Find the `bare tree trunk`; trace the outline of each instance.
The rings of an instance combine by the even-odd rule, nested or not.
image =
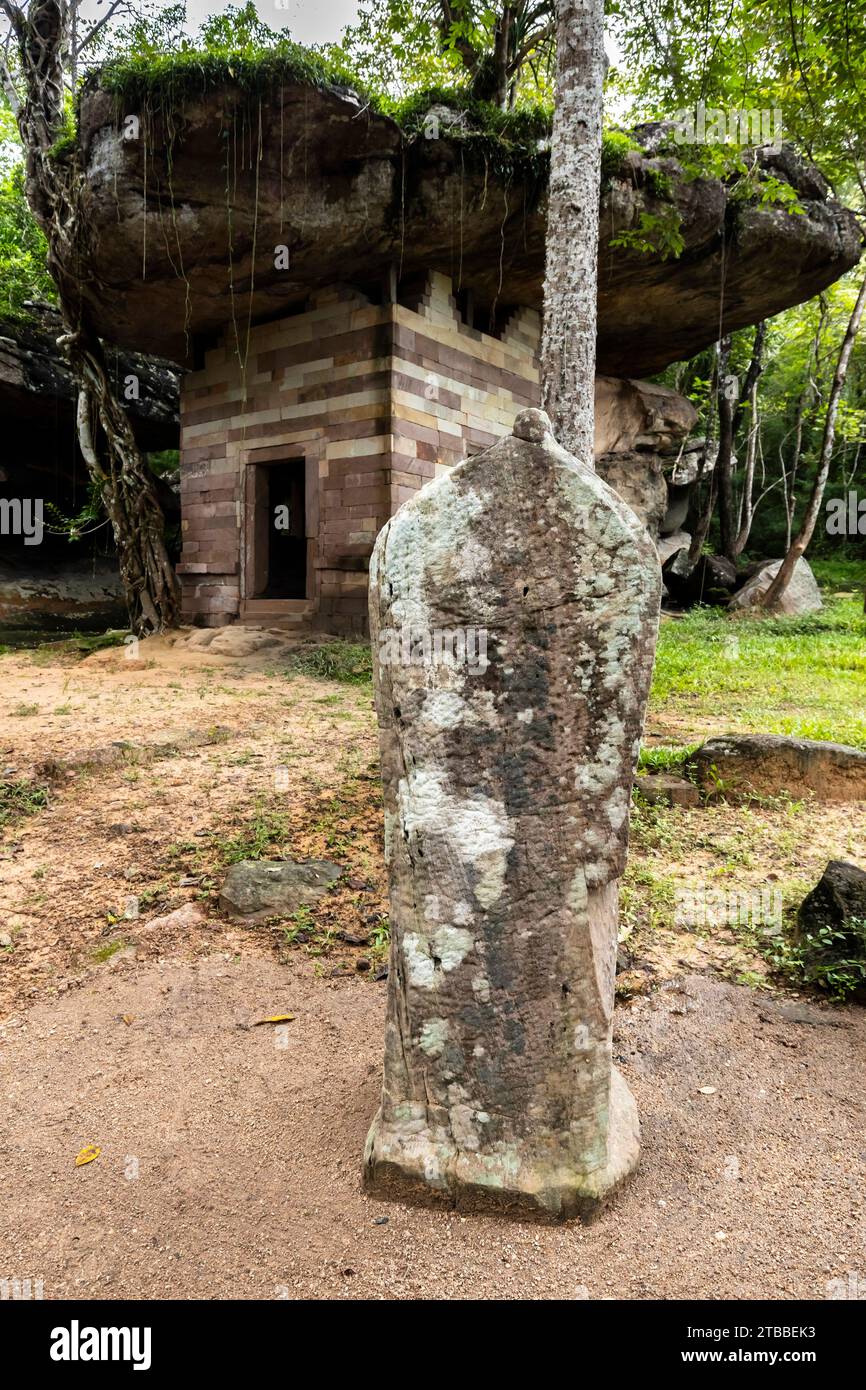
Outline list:
[[[822,295],[820,318],[807,360],[806,381],[799,396],[795,413],[794,446],[790,470],[786,468],[783,452],[785,440],[779,445],[779,451],[786,518],[786,532],[785,553],[791,548],[796,501],[795,489],[802,449],[804,418],[810,394],[814,395],[816,407],[820,396],[818,384],[820,340],[826,318],[826,305]],[[812,361],[814,355],[816,372],[812,375]]]
[[[753,499],[759,423],[758,400],[758,380],[763,369],[762,357],[766,333],[766,324],[764,320],[756,326],[751,359],[744,382],[742,394],[735,410],[732,427],[734,440],[736,436],[748,400],[750,410],[745,473],[736,531],[732,541],[730,558],[735,562],[744,549],[750,534],[754,513]]]
[[[717,345],[709,391],[704,443],[696,481],[690,501],[685,530],[692,536],[687,559],[691,568],[698,562],[708,532],[716,502],[716,480],[715,463],[708,481],[706,495],[701,506],[701,492],[715,419],[715,410],[719,377],[718,366],[718,349]]]
[[[786,535],[785,552],[789,550],[792,542],[795,501],[795,487],[802,447],[803,421],[806,399],[806,387],[798,400],[795,415],[794,446],[790,471],[785,468],[784,456],[780,453],[783,474],[784,502],[786,517]]]
[[[727,334],[721,339],[719,347],[718,396],[719,446],[715,470],[719,507],[720,533],[720,552],[726,559],[733,560],[734,524],[734,510],[732,468],[734,428],[734,408],[735,398],[731,393],[731,383],[737,380],[729,375],[731,335]]]
[[[602,89],[605,67],[603,39],[603,0],[557,0],[557,97],[553,125],[544,294],[544,323],[541,353],[542,401],[558,441],[588,467],[594,469],[594,382],[596,347],[598,220],[601,145]]]
[[[27,197],[48,242],[48,268],[55,282],[67,333],[60,339],[80,388],[78,419],[80,445],[90,473],[99,488],[113,530],[132,629],[140,635],[177,625],[179,618],[179,590],[164,543],[164,519],[153,478],[135,440],[127,414],[115,396],[103,345],[92,323],[81,288],[88,260],[87,228],[80,211],[81,172],[76,157],[58,158],[51,151],[64,130],[64,64],[70,52],[70,21],[76,10],[64,0],[32,0],[26,12],[9,0],[0,0],[16,34],[26,95],[16,114],[24,149]]]
[[[769,610],[776,606],[787,588],[795,567],[811,540],[818,519],[832,459],[839,402],[844,388],[850,357],[859,329],[866,301],[866,276],[864,276],[841,346],[829,394],[818,469],[800,529],[789,549],[775,577],[761,599],[762,606]]]
[[[757,381],[749,393],[750,413],[750,420],[747,444],[746,462],[742,496],[740,502],[737,533],[732,546],[732,557],[735,561],[746,547],[751,530],[754,513],[754,482],[759,426]]]

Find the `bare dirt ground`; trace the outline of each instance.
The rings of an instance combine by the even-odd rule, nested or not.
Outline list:
[[[639,1102],[644,1136],[640,1171],[594,1225],[553,1228],[380,1204],[359,1192],[363,1139],[377,1104],[385,988],[380,927],[387,909],[381,859],[375,730],[368,689],[287,676],[263,655],[239,663],[152,641],[137,662],[110,651],[75,664],[23,655],[1,657],[0,775],[18,778],[42,767],[50,802],[0,835],[0,1065],[4,1117],[0,1129],[0,1277],[43,1279],[45,1297],[438,1298],[825,1298],[829,1281],[866,1268],[864,1065],[866,1014],[781,994],[736,930],[683,932],[665,910],[675,875],[809,887],[830,857],[854,857],[864,841],[864,810],[807,805],[638,812],[625,908],[631,927],[614,1050]],[[248,853],[328,857],[345,866],[345,880],[305,920],[244,930],[221,919],[214,896],[227,862]],[[205,920],[185,929],[147,925],[190,900],[201,904]],[[74,1156],[89,1142],[102,1148],[96,1161],[76,1169]],[[276,1012],[295,1015],[285,1026],[250,1026]],[[129,897],[138,900],[139,917],[123,918]]]

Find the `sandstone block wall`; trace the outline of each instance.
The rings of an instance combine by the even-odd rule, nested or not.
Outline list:
[[[208,626],[249,614],[252,523],[250,466],[303,456],[307,461],[308,600],[315,626],[334,632],[366,631],[367,568],[375,537],[390,515],[432,476],[509,433],[516,412],[537,401],[539,316],[532,310],[517,310],[498,339],[461,322],[448,277],[434,272],[413,307],[397,302],[374,304],[351,286],[334,286],[313,296],[304,312],[246,331],[240,322],[240,352],[232,330],[206,358],[204,368],[188,375],[182,391],[181,478],[184,541],[181,566],[185,619]]]

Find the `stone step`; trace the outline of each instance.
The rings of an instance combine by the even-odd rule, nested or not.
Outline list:
[[[305,599],[249,599],[242,601],[241,609],[243,613],[258,614],[263,616],[299,613],[304,614],[311,612],[313,607],[313,600]]]
[[[263,625],[270,627],[278,627],[295,631],[309,629],[314,607],[312,601],[306,600],[249,600],[242,603],[238,621],[242,624]]]

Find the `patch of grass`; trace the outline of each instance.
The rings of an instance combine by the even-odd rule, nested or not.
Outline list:
[[[279,39],[266,49],[254,41],[217,43],[202,48],[188,42],[181,51],[167,52],[151,45],[122,55],[110,62],[91,80],[126,102],[132,101],[142,107],[149,101],[152,105],[160,97],[179,103],[186,99],[193,100],[219,88],[234,88],[255,96],[267,93],[280,84],[295,83],[316,87],[347,86],[362,92],[364,87],[355,71],[338,59],[332,60],[289,39]]]
[[[34,703],[20,703],[9,712],[12,717],[30,717],[39,713],[39,705]]]
[[[283,938],[286,945],[292,946],[306,942],[314,934],[316,929],[314,917],[311,908],[307,905],[301,905],[290,917],[287,924],[282,929]]]
[[[497,139],[507,146],[528,151],[550,137],[552,126],[552,106],[543,102],[522,102],[509,110],[503,110],[493,103],[474,97],[466,86],[430,86],[397,100],[386,97],[378,98],[378,108],[395,119],[407,135],[426,135],[427,114],[432,106],[445,107],[465,118],[459,125],[442,124],[437,137],[467,141],[480,136]],[[622,153],[617,156],[617,167],[622,163]]]
[[[231,740],[232,736],[232,731],[224,726],[214,725],[207,729],[205,735],[204,740],[205,746],[211,746],[225,743]]]
[[[744,987],[765,992],[771,991],[772,987],[766,978],[758,972],[750,969],[739,970],[734,964],[729,970],[723,973],[723,977],[730,977],[733,982]]]
[[[36,813],[48,805],[49,795],[47,787],[27,781],[0,782],[0,828]]]
[[[310,646],[290,655],[288,666],[290,671],[318,679],[331,680],[354,685],[366,685],[372,681],[372,650],[369,643],[352,643],[342,640]]]
[[[381,960],[388,953],[391,938],[390,923],[388,917],[382,917],[373,927],[370,934],[370,951]]]
[[[93,953],[93,959],[98,963],[104,963],[110,959],[128,944],[123,938],[117,938],[96,949]]]
[[[675,911],[677,884],[673,878],[656,874],[645,865],[630,860],[622,881],[620,905],[620,940],[624,940],[638,927],[652,930],[659,927],[668,927],[672,925]]]
[[[866,587],[866,553],[859,556],[810,557],[809,563],[821,588],[830,592],[841,591],[863,591]]]
[[[630,836],[633,850],[655,853],[661,851],[669,858],[679,857],[688,841],[681,810],[659,802],[651,802],[644,799],[637,788],[633,794],[630,821]]]
[[[288,834],[288,823],[285,815],[259,801],[256,805],[252,816],[246,824],[233,835],[223,840],[214,840],[211,846],[217,853],[222,865],[227,866],[245,860],[256,860],[265,858],[274,847],[285,842]]]
[[[700,745],[695,743],[687,745],[663,745],[641,748],[639,756],[638,766],[640,770],[650,773],[668,773],[686,776],[684,768],[687,761]]]
[[[332,795],[320,809],[318,816],[310,825],[310,829],[324,837],[325,846],[330,853],[339,856],[347,856],[358,833],[355,822],[357,811],[356,801],[358,790],[356,779],[350,779],[343,792]]]
[[[734,620],[718,610],[697,608],[677,620],[662,624],[651,693],[651,709],[658,712],[668,709],[689,717],[697,734],[704,719],[716,726],[723,711],[732,730],[774,733],[835,741],[866,749],[866,704],[863,694],[866,677],[866,622],[860,600],[830,599],[824,611],[802,617],[744,617]]]
[[[170,890],[170,884],[167,882],[162,882],[143,889],[137,894],[139,907],[141,909],[152,907],[156,903],[165,900]]]

